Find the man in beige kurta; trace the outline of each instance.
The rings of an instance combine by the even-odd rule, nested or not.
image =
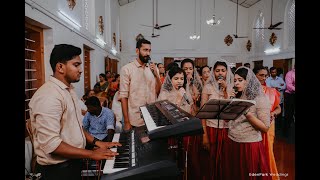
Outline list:
[[[150,40],[142,39],[137,42],[136,49],[136,53],[138,56],[135,60],[126,65],[121,68],[120,75],[120,86],[119,95],[121,99],[121,103],[124,120],[124,125],[123,129],[125,132],[131,130],[132,126],[136,127],[142,126],[145,124],[140,112],[140,107],[147,104],[155,102],[160,91],[161,85],[160,79],[155,64],[149,62],[150,58],[151,46]]]

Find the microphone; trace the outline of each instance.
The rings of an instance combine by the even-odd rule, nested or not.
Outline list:
[[[147,63],[149,67],[150,68],[151,60],[150,56],[148,56],[147,59],[148,59],[148,63]],[[151,70],[154,76],[155,76],[155,73],[153,69],[150,69]]]
[[[150,66],[151,60],[150,56],[147,57],[147,62],[148,66]]]
[[[238,88],[234,86],[233,88],[236,94],[238,92]],[[234,96],[230,96],[230,99],[236,98]]]
[[[183,97],[190,106],[190,102],[185,92],[183,95]],[[183,87],[181,86],[179,86],[179,89]]]
[[[189,83],[189,85],[193,85],[194,83],[193,78],[190,78]]]
[[[219,75],[218,78],[218,80],[223,80],[223,76],[221,75]],[[219,91],[221,88],[221,83],[217,83],[219,84]]]

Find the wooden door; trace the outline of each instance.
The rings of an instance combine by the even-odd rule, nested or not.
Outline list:
[[[84,92],[86,92],[91,89],[90,72],[90,49],[85,46],[84,47]]]
[[[195,67],[199,67],[200,68],[207,65],[208,61],[208,58],[206,57],[197,57],[196,59],[195,57],[194,65],[195,63]]]
[[[166,70],[167,66],[167,65],[174,61],[174,58],[170,57],[164,57],[164,66]]]
[[[241,66],[242,66],[242,62],[240,63],[236,63],[236,68],[237,68]]]
[[[119,73],[117,72],[118,68],[118,62],[120,62],[116,59],[112,59],[108,57],[106,57],[105,60],[105,74],[108,70],[109,71],[112,73],[114,72],[115,73]]]
[[[286,73],[290,70],[289,67],[289,66],[292,62],[292,58],[288,58],[290,59],[279,59],[273,60],[273,66],[277,68],[281,68],[283,71],[283,77],[285,77]]]
[[[105,57],[105,75],[106,73],[106,72],[111,70],[110,63],[111,65],[110,58],[109,57]]]
[[[30,24],[26,22],[25,25],[25,62],[24,60],[25,66],[25,100],[24,98],[25,106],[24,108],[25,110],[24,118],[27,122],[30,118],[30,112],[29,103],[32,97],[39,87],[45,82],[44,59],[44,52],[43,29],[37,26]],[[25,130],[25,137],[29,136],[28,135],[27,130]]]
[[[112,59],[112,66],[111,73],[116,73],[117,75],[118,71],[117,73],[118,66],[118,62],[120,62],[116,59]]]

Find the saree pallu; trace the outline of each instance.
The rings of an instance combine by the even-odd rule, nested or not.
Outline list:
[[[273,174],[278,174],[276,163],[273,151],[273,147],[275,135],[275,122],[273,121],[270,125],[270,127],[267,133],[260,133],[262,134],[263,144],[266,150],[266,155],[268,160],[268,164],[270,169],[270,172]],[[279,177],[277,176],[272,176],[272,180],[279,180]]]
[[[270,127],[267,133],[260,133],[262,134],[263,144],[266,150],[267,160],[268,158],[268,163],[271,173],[276,174],[278,174],[276,163],[273,151],[273,147],[275,135],[275,122],[273,121],[270,122]],[[276,89],[265,86],[263,86],[264,91],[265,93],[268,97],[270,101],[271,105],[271,111],[269,112],[273,112],[275,109],[280,103],[280,94]],[[280,178],[276,176],[272,176],[272,178],[273,180],[277,180]]]

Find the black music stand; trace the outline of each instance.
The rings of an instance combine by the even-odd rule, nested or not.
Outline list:
[[[234,120],[236,119],[249,109],[252,105],[255,105],[255,101],[251,100],[247,100],[232,98],[234,99],[209,99],[207,103],[202,106],[196,115],[197,118],[202,119],[215,119],[220,120],[218,119],[229,120]]]
[[[232,98],[234,99],[209,99],[206,104],[203,105],[200,109],[196,115],[197,118],[202,119],[211,119],[218,120],[218,128],[219,126],[219,121],[220,119],[225,120],[235,120],[244,113],[253,105],[255,105],[255,101],[251,100],[247,100]],[[217,152],[218,154],[218,131],[216,131],[216,146]],[[216,162],[220,163],[219,159]],[[217,154],[216,158],[219,158]],[[215,165],[218,166],[218,164]]]

